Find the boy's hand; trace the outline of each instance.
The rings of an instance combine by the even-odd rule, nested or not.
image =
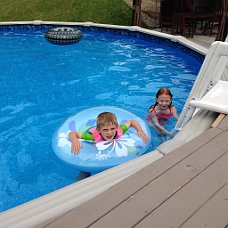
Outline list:
[[[80,148],[82,148],[82,144],[81,141],[80,141],[77,139],[76,139],[72,141],[71,149],[71,153],[75,154],[73,155],[78,155],[80,152]]]
[[[82,133],[80,132],[69,132],[69,134],[68,135],[72,143],[71,148],[71,153],[75,154],[73,155],[78,155],[80,152],[80,148],[82,148],[82,144],[81,141],[80,141],[77,139],[82,137]]]
[[[143,132],[139,131],[138,134],[139,137],[142,137],[143,141],[146,142],[148,141],[148,136]]]

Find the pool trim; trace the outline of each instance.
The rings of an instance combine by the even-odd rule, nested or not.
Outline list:
[[[152,152],[154,153],[149,153],[133,160],[105,171],[94,176],[90,177],[61,189],[16,207],[3,212],[0,215],[0,223],[2,227],[33,227],[67,212],[98,195],[117,183],[148,165],[160,158],[164,156],[158,149]],[[99,28],[118,29],[130,31],[134,31],[166,39],[175,43],[181,44],[203,55],[207,54],[207,49],[200,46],[192,42],[181,36],[175,36],[135,26],[122,26],[102,24],[98,24],[90,22],[58,22],[36,20],[32,21],[2,22],[0,22],[0,28],[3,26],[30,25],[75,26],[92,27]],[[179,136],[177,146],[175,140],[170,140],[169,145],[174,144],[174,148],[184,143]]]
[[[113,31],[113,34],[130,35],[135,38],[136,37],[146,40],[155,42],[171,46],[171,47],[187,53],[200,60],[201,58],[193,54],[194,51],[197,54],[205,56],[207,49],[186,39],[185,37],[179,36],[175,36],[168,34],[163,33],[156,31],[143,28],[136,26],[121,26],[117,25],[99,24],[91,22],[58,22],[46,21],[34,20],[36,21],[31,21],[23,22],[25,21],[9,22],[0,22],[0,31],[9,30],[14,30],[15,28],[19,30],[28,30],[28,25],[32,29],[47,29],[52,28],[58,26],[67,26],[76,27],[83,30],[87,30],[91,31],[92,29],[96,32],[101,32],[103,33]]]

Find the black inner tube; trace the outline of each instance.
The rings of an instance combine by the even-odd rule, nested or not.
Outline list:
[[[48,42],[55,44],[72,44],[80,41],[82,37],[82,33],[79,29],[67,27],[62,27],[58,28],[52,28],[46,31],[45,36]]]

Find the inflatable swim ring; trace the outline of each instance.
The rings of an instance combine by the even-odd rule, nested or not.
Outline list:
[[[151,134],[149,128],[145,122],[134,114],[130,112],[120,108],[108,106],[103,106],[99,107],[91,108],[82,111],[73,116],[69,117],[56,131],[53,136],[52,144],[55,154],[63,161],[69,165],[82,172],[97,173],[118,165],[142,155],[147,152],[151,144]],[[125,134],[118,139],[113,139],[115,140],[97,142],[80,139],[83,144],[83,148],[81,148],[79,155],[75,155],[71,154],[71,142],[68,137],[68,133],[71,131],[76,131],[85,132],[96,126],[96,119],[99,114],[106,111],[111,112],[116,115],[118,123],[122,124],[131,119],[137,120],[141,127],[148,137],[148,143],[143,142],[142,138],[137,135],[137,131],[132,127],[129,128]]]
[[[68,44],[73,44],[79,41],[82,37],[82,32],[79,30],[75,28],[65,27],[61,27],[57,28],[52,28],[46,31],[45,36],[45,37],[47,40],[49,42],[53,44],[59,44],[63,45]]]

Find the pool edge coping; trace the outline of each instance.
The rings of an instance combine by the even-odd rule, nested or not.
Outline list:
[[[139,27],[137,26],[123,26],[119,25],[101,24],[90,22],[63,22],[49,21],[36,20],[32,21],[20,21],[4,22],[0,22],[0,26],[25,25],[55,25],[64,26],[62,25],[71,26],[75,26],[94,27],[98,27],[96,28],[102,27],[112,29],[120,29],[139,32],[146,34],[152,35],[158,37],[168,39],[172,41],[173,42],[177,42],[199,53],[203,55],[206,55],[208,49],[201,46],[195,43],[194,43],[182,36],[176,35],[172,35],[164,33],[159,32],[157,31]]]

